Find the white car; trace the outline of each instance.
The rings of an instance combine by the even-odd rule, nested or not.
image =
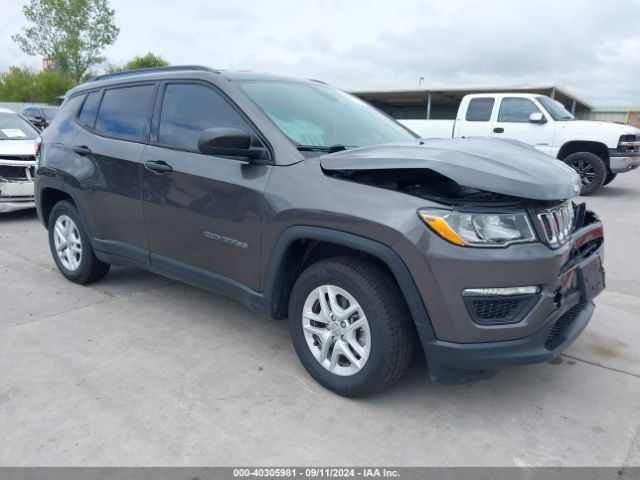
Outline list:
[[[582,180],[582,194],[587,195],[612,181],[618,173],[627,172],[640,167],[640,130],[632,126],[612,123],[576,120],[562,105],[550,98],[542,95],[513,93],[471,94],[464,97],[459,107],[456,120],[400,120],[400,122],[423,138],[479,137],[491,137],[522,141],[568,164],[578,172]]]
[[[33,182],[35,163],[36,143],[39,133],[27,120],[11,110],[0,108],[0,212],[8,212],[22,209],[35,208],[34,195],[34,182]]]

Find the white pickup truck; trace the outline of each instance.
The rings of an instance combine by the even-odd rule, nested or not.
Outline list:
[[[399,120],[402,124],[424,138],[439,138],[488,136],[522,141],[572,166],[582,177],[582,195],[588,195],[612,181],[618,173],[627,172],[640,166],[640,129],[626,125],[602,122],[577,120],[561,104],[546,96],[531,94],[502,93],[498,94],[471,94],[464,97],[458,109],[456,120]]]

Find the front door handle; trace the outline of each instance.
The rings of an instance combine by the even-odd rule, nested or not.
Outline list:
[[[157,161],[146,161],[144,165],[147,169],[157,173],[164,174],[172,172],[173,170],[172,166],[171,166],[164,161],[159,160]]]
[[[81,156],[86,156],[91,154],[92,152],[90,148],[85,145],[79,145],[81,146],[76,146],[72,147],[72,151],[76,153]]]
[[[500,127],[497,127],[493,129],[493,132],[496,133],[504,133],[504,128]]]

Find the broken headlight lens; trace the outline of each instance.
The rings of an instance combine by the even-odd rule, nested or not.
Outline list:
[[[437,209],[419,210],[420,218],[434,231],[443,238],[454,244],[462,246],[493,247],[506,246],[513,243],[523,243],[537,241],[532,225],[526,212],[494,213],[488,214],[482,213],[461,212]]]

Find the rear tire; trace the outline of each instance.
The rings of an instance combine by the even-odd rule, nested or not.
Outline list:
[[[565,163],[573,168],[581,176],[582,184],[581,195],[587,196],[593,193],[604,184],[605,179],[607,175],[607,169],[603,160],[596,154],[589,152],[578,152],[570,155],[563,159]]]
[[[616,177],[617,175],[616,173],[608,172],[604,182],[602,186],[607,185],[613,181]]]
[[[108,273],[110,265],[97,259],[90,243],[89,238],[75,206],[70,201],[60,201],[53,208],[49,217],[48,225],[49,241],[51,252],[57,267],[64,277],[73,282],[80,284],[88,284],[101,279]]]
[[[387,271],[372,262],[353,257],[339,257],[318,261],[302,272],[294,285],[289,302],[289,325],[294,347],[303,366],[316,381],[328,389],[347,397],[361,396],[385,389],[397,381],[405,371],[409,364],[414,351],[415,334],[409,312],[397,284]]]

